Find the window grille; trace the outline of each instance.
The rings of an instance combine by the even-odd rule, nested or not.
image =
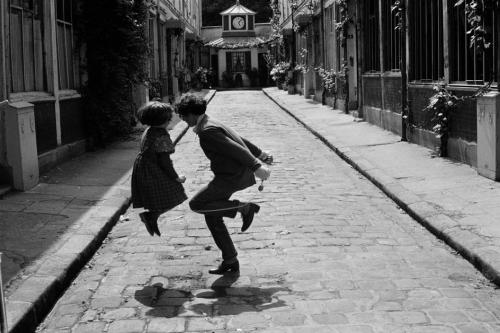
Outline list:
[[[365,72],[376,72],[380,71],[380,55],[379,32],[379,15],[378,0],[367,0],[363,2],[364,6],[363,16],[364,50],[364,58],[365,62],[364,67]]]
[[[74,5],[72,0],[57,0],[56,5],[57,21],[57,51],[58,59],[59,81],[59,89],[75,89],[79,87],[78,59],[74,49]]]
[[[383,34],[383,41],[384,49],[383,47],[384,69],[386,71],[400,70],[401,49],[401,38],[400,31],[396,29],[398,23],[398,19],[396,18],[395,13],[391,9],[392,4],[394,0],[382,0]]]
[[[43,0],[9,0],[9,59],[8,68],[10,79],[10,92],[45,91],[47,87],[47,80],[45,72],[45,49],[43,18]]]
[[[443,42],[443,5],[441,0],[419,0],[419,1],[409,1],[408,13],[410,34],[410,60],[411,66],[409,75],[411,81],[429,82],[438,81],[444,77]]]
[[[456,0],[452,0],[448,3],[450,27],[449,31],[450,51],[449,55],[450,61],[450,82],[472,84],[483,84],[492,79],[497,69],[497,63],[495,60],[498,55],[498,45],[496,45],[496,37],[495,24],[498,24],[498,19],[492,10],[486,10],[485,13],[483,28],[487,31],[487,39],[491,44],[488,50],[484,51],[475,44],[470,45],[470,37],[467,33],[471,28],[467,21],[465,10],[465,3],[471,2],[468,0],[460,6],[454,6]]]

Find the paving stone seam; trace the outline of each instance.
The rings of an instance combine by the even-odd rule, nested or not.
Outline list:
[[[360,156],[351,150],[339,149],[335,144],[331,142],[286,107],[281,104],[277,98],[263,88],[263,93],[281,109],[288,114],[314,135],[340,157],[369,180],[415,220],[438,238],[442,240],[468,261],[486,277],[495,284],[500,286],[500,270],[481,256],[477,254],[473,247],[469,247],[465,244],[466,238],[463,241],[458,239],[448,232],[451,228],[440,228],[433,222],[432,218],[438,215],[443,215],[438,212],[430,216],[426,216],[428,212],[418,207],[410,207],[416,203],[411,203],[401,198],[403,195],[410,196],[415,194],[403,188],[403,193],[398,193],[392,190],[390,185],[399,184],[394,178],[377,168],[370,168],[366,169],[360,166],[360,161],[367,162]],[[382,177],[373,176],[370,171],[378,170]],[[447,216],[457,227],[458,223],[451,218]],[[462,232],[473,234],[466,230],[462,230]],[[393,182],[381,179],[393,179]],[[426,203],[423,199],[420,203]]]
[[[67,266],[62,268],[57,276],[35,273],[25,281],[24,280],[6,301],[6,306],[8,311],[8,333],[24,333],[34,331],[39,323],[43,321],[59,298],[67,289],[83,267],[87,264],[99,248],[122,214],[130,207],[131,201],[130,196],[124,198],[116,207],[111,217],[106,217],[106,220],[98,232],[92,235],[82,234],[76,232],[71,236],[92,236],[88,244],[84,244],[83,249],[77,253],[72,253],[73,256]],[[37,292],[31,293],[31,300],[22,299],[23,286],[28,282],[38,279],[39,280],[36,284]],[[215,90],[211,90],[205,97],[208,105],[217,92]],[[186,126],[175,139],[176,142],[180,141],[190,128]],[[62,245],[70,244],[73,237],[69,237]],[[120,185],[110,187],[120,187],[123,182],[116,182]],[[49,255],[52,257],[57,256],[58,252]],[[8,310],[10,305],[15,310]],[[43,282],[39,279],[45,279]]]

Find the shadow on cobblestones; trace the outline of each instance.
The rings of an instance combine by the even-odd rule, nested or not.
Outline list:
[[[188,290],[184,288],[169,288],[160,283],[153,284],[135,292],[135,299],[140,303],[152,309],[146,310],[146,316],[155,317],[171,318],[179,316],[202,316],[235,315],[247,312],[258,312],[281,307],[287,306],[285,301],[279,299],[278,295],[289,295],[291,291],[285,287],[276,287],[262,288],[246,286],[232,286],[238,282],[239,274],[227,274],[218,278],[211,284],[210,289],[206,289]]]

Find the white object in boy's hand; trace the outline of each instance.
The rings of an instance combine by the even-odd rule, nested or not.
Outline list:
[[[263,166],[262,166],[258,168],[254,173],[256,177],[262,180],[267,180],[269,177],[271,173],[269,169],[267,167]]]
[[[186,177],[184,175],[180,175],[176,180],[180,183],[184,183],[186,181]]]

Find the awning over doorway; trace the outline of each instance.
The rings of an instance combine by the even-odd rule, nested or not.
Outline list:
[[[224,37],[211,41],[205,44],[205,46],[223,49],[232,49],[249,48],[253,48],[260,47],[265,44],[273,41],[275,39],[265,39],[258,37]]]

